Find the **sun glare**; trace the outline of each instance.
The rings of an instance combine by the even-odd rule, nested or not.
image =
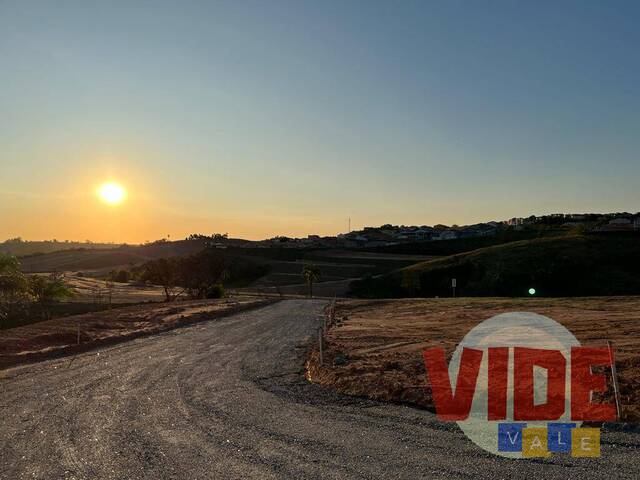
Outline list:
[[[100,186],[98,190],[98,194],[102,201],[110,205],[116,205],[120,204],[124,200],[126,193],[124,188],[120,184],[113,182],[106,182]]]

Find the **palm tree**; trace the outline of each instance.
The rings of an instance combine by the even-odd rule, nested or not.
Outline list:
[[[321,275],[320,269],[316,265],[308,264],[303,267],[302,271],[302,275],[307,283],[309,291],[309,296],[313,298],[313,282],[319,279]]]

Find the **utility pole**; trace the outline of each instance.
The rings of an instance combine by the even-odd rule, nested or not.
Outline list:
[[[351,231],[351,219],[349,216],[348,221],[348,233],[352,232]]]

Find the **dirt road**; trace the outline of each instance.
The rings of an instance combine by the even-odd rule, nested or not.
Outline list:
[[[288,300],[267,307],[149,337],[77,356],[0,372],[0,478],[82,479],[325,478],[615,478],[636,478],[640,467],[640,436],[630,433],[604,432],[602,459],[553,458],[548,460],[516,461],[494,457],[478,449],[454,426],[438,423],[432,414],[416,409],[339,396],[303,380],[303,365],[311,336],[321,322],[322,301]]]

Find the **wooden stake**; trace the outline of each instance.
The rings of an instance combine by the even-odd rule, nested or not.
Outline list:
[[[622,416],[620,397],[618,381],[614,355],[613,351],[612,342],[607,339],[607,345],[608,345],[612,376],[613,380],[614,393],[615,397],[617,413],[617,419],[620,420]]]
[[[323,330],[321,327],[318,331],[319,349],[319,357],[320,365],[323,365]]]
[[[77,327],[77,345],[80,345],[80,326],[78,322]]]

